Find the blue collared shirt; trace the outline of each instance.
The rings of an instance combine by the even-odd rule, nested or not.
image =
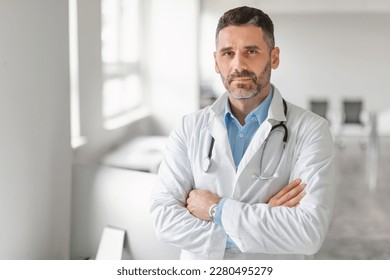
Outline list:
[[[270,92],[266,98],[259,106],[246,116],[245,121],[245,125],[241,125],[233,114],[232,114],[229,102],[228,101],[226,105],[225,122],[227,130],[228,137],[230,144],[236,170],[242,158],[254,135],[261,124],[266,118],[268,114],[269,107],[272,99],[272,88]]]
[[[254,135],[261,124],[266,118],[268,114],[269,109],[273,94],[273,90],[271,86],[271,90],[266,98],[259,106],[246,116],[245,120],[245,124],[242,126],[235,117],[232,113],[229,102],[228,101],[226,105],[225,122],[229,141],[236,169],[236,170],[242,158]],[[222,210],[226,199],[222,199],[219,203],[216,212],[214,222],[222,227]],[[235,246],[233,241],[228,237],[226,247],[230,248]]]

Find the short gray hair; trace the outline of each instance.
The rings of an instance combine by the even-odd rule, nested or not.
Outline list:
[[[224,13],[222,17],[220,18],[217,26],[215,38],[215,42],[217,43],[220,30],[228,26],[238,26],[242,25],[251,24],[261,28],[264,34],[264,38],[270,51],[275,47],[274,26],[272,21],[269,16],[262,11],[258,9],[250,7],[244,6],[242,7],[234,8]]]

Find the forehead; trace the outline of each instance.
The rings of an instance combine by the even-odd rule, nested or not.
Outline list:
[[[262,28],[251,24],[235,26],[228,26],[220,30],[218,37],[217,46],[216,44],[217,49],[222,48],[237,46],[238,44],[249,45],[256,45],[262,47],[266,45],[264,38],[264,34]]]

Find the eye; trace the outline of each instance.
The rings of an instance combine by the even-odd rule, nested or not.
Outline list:
[[[235,54],[231,51],[227,51],[223,53],[223,56],[228,57],[230,57],[234,55]]]
[[[246,52],[250,55],[252,55],[257,54],[257,50],[251,49],[250,49]]]

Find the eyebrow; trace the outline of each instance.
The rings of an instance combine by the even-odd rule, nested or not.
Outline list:
[[[230,51],[234,48],[230,47],[226,47],[221,49],[217,52],[222,53],[228,51]]]
[[[259,48],[259,47],[255,45],[250,45],[252,46],[245,46],[245,49],[248,50],[261,50],[261,48]]]
[[[261,50],[261,48],[255,45],[251,45],[243,47],[247,50]],[[217,52],[222,53],[228,51],[230,51],[234,48],[230,47],[226,47],[221,49]]]

